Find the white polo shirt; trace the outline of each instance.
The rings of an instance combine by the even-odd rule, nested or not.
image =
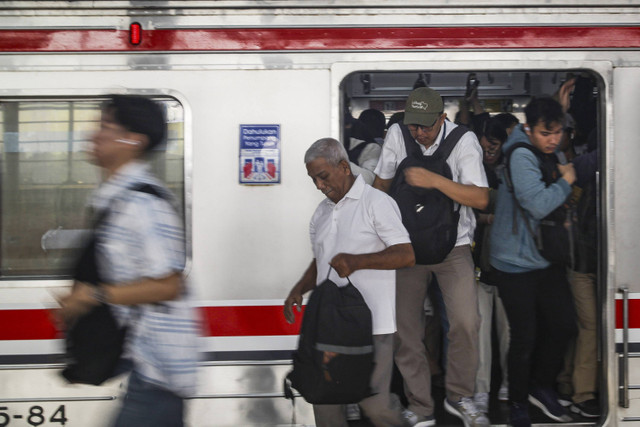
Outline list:
[[[329,263],[338,253],[355,254],[377,253],[392,245],[410,243],[409,235],[402,223],[400,213],[396,203],[391,197],[365,183],[362,177],[358,176],[348,193],[336,204],[327,198],[320,203],[310,221],[310,236],[317,267],[317,285],[326,279],[330,269]],[[361,292],[372,313],[373,335],[388,334],[396,332],[395,311],[395,270],[358,270],[349,277],[354,286]],[[339,285],[347,285],[347,278],[340,278],[335,270],[331,269],[330,279]]]
[[[483,165],[483,152],[477,138],[473,132],[467,132],[457,143],[447,160],[447,164],[450,166],[454,182],[481,187],[489,187]],[[390,179],[394,178],[398,165],[408,156],[407,155],[401,128],[397,123],[388,130],[378,163],[374,172],[380,179]],[[460,217],[457,236],[456,247],[472,243],[476,223],[473,208],[463,205],[460,210]],[[457,125],[449,121],[445,121],[433,145],[428,148],[416,142],[424,155],[433,155],[441,143],[443,134],[446,128],[445,138]]]

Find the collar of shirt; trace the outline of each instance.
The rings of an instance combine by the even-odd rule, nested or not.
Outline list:
[[[420,144],[416,141],[419,145],[422,151],[423,155],[433,155],[440,145],[444,139],[447,125],[447,121],[445,120],[442,125],[433,145],[426,147],[424,145]]]
[[[148,163],[140,160],[135,160],[124,165],[98,187],[90,199],[90,206],[96,211],[106,208],[118,195],[121,195],[123,190],[132,186],[133,183],[142,182],[151,182],[150,167]]]

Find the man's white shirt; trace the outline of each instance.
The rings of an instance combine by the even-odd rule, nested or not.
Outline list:
[[[363,254],[379,252],[390,246],[399,244],[410,243],[409,235],[402,223],[400,213],[396,203],[391,197],[365,183],[362,177],[357,177],[353,185],[346,195],[336,204],[327,198],[319,204],[310,222],[310,236],[317,267],[317,285],[328,277],[338,285],[347,285],[347,280],[339,277],[329,264],[333,257],[340,253],[351,254]],[[372,313],[374,335],[394,333],[396,329],[395,314],[395,270],[358,270],[350,276],[351,282],[362,294]]]

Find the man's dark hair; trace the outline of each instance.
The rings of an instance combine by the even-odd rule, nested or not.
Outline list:
[[[519,124],[519,121],[517,117],[510,113],[501,113],[493,117],[494,118],[502,123],[505,128],[509,128],[513,125],[515,125]]]
[[[377,138],[380,137],[380,138],[384,137],[384,133],[386,124],[386,119],[384,113],[376,109],[367,109],[362,111],[358,118],[362,122],[365,124],[373,136]]]
[[[480,140],[484,136],[488,139],[486,140],[494,139],[498,140],[500,143],[504,143],[507,139],[507,133],[505,127],[501,121],[495,118],[491,118],[485,122],[483,126],[482,133],[479,137]]]
[[[558,123],[562,124],[564,119],[564,113],[561,106],[557,101],[550,97],[542,97],[538,98],[535,98],[531,100],[524,110],[527,124],[532,128],[540,122],[544,123],[545,127],[548,128],[554,123]]]
[[[148,144],[145,148],[146,153],[152,150],[164,141],[167,131],[166,122],[164,112],[159,104],[146,97],[133,95],[112,95],[106,103],[103,109],[112,113],[115,121],[129,131],[147,136],[148,140]]]
[[[401,112],[397,112],[392,115],[389,119],[387,123],[387,129],[389,129],[393,124],[402,122],[404,118],[404,113],[403,111]]]

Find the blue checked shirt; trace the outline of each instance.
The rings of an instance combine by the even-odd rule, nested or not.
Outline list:
[[[163,278],[183,270],[185,265],[185,239],[182,220],[170,202],[173,198],[163,184],[150,174],[148,165],[141,161],[134,161],[122,167],[97,189],[89,202],[95,213],[108,208],[108,213],[96,231],[97,241],[96,257],[100,276],[106,283],[122,286],[146,278]],[[179,299],[158,304],[143,304],[135,307],[111,305],[119,321],[129,326],[125,356],[133,361],[135,369],[144,380],[186,397],[195,391],[197,357],[196,339],[198,328],[195,310],[187,300],[186,282],[185,290]],[[141,184],[151,184],[158,192],[167,194],[165,198],[131,189]]]

